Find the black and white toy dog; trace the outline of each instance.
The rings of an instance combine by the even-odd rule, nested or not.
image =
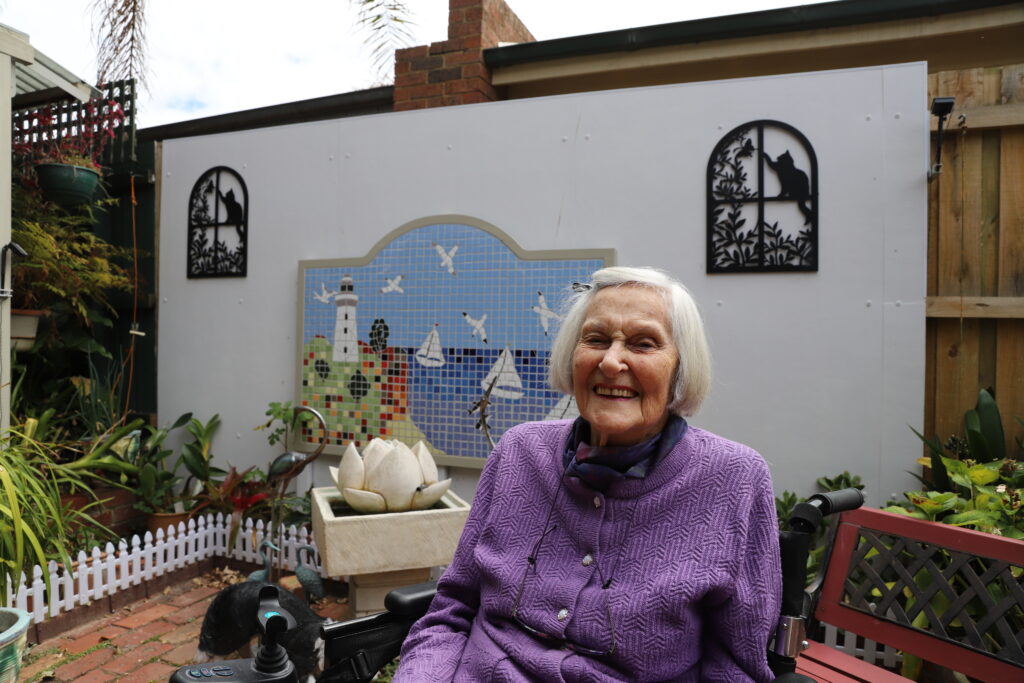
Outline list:
[[[254,656],[254,641],[258,642],[259,630],[258,613],[260,588],[268,584],[260,582],[244,582],[227,587],[215,596],[207,610],[201,629],[198,649],[194,660],[197,664],[225,658],[235,652],[242,659]],[[324,645],[320,635],[321,626],[331,621],[318,616],[301,600],[288,591],[281,589],[279,593],[280,606],[294,617],[297,626],[279,636],[278,640],[294,664],[300,681],[315,681],[315,676],[322,672],[324,665]]]

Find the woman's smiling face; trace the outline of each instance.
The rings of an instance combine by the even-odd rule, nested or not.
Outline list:
[[[678,363],[664,296],[660,290],[637,286],[626,285],[599,290],[589,305],[573,355],[573,390],[581,415],[591,425],[591,446],[637,444],[657,434],[667,422],[670,390]]]

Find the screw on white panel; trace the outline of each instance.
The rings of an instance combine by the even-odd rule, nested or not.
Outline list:
[[[898,300],[894,302],[896,307],[901,307],[901,301]]]
[[[589,134],[585,134],[584,139],[588,141],[591,139],[591,135]]]
[[[238,303],[241,304],[244,302],[244,298],[239,298]]]
[[[351,153],[349,152],[348,151],[345,155],[345,157],[346,159],[351,158]]]
[[[865,118],[866,121],[871,121],[871,115],[866,115]]]
[[[722,307],[723,305],[723,301],[719,300],[715,302],[717,307]]]
[[[166,177],[171,177],[171,175],[172,175],[170,171],[169,170],[166,174]]]
[[[723,125],[722,124],[718,124],[717,127],[718,130],[722,130],[723,129]]]
[[[452,151],[453,147],[450,143],[448,146],[447,144],[447,149],[448,151]]]
[[[871,300],[867,300],[865,303],[866,308],[867,307],[871,307],[872,306],[872,302]]]
[[[894,114],[894,118],[896,119],[900,119],[901,118],[901,114],[898,112]]]
[[[247,169],[247,164],[242,164],[242,168],[245,169]]]
[[[240,433],[236,433],[236,439],[240,439],[242,438],[242,434]]]
[[[333,153],[332,155],[329,155],[328,159],[330,160],[328,161],[333,161],[335,157],[334,157]]]
[[[165,303],[169,302],[167,297],[163,297],[162,301]]]
[[[568,137],[566,136],[562,136],[561,139],[562,142],[564,143],[568,141]]]

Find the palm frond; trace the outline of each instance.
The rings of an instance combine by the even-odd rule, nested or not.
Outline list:
[[[93,0],[90,7],[93,14],[93,32],[97,47],[97,78],[100,83],[132,78],[145,88],[146,24],[146,0]]]
[[[378,80],[391,81],[390,62],[395,50],[408,46],[414,38],[409,28],[412,24],[410,11],[404,2],[393,0],[348,0],[357,10],[356,30],[364,34],[364,43],[369,49],[373,68],[377,71]]]

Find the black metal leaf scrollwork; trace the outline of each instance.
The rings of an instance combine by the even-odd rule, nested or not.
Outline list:
[[[778,121],[763,120],[746,123],[731,130],[716,145],[708,162],[707,177],[707,273],[748,272],[816,271],[818,264],[818,218],[817,163],[813,149],[805,136],[792,126]],[[766,179],[779,191],[769,194],[766,190]]]
[[[187,277],[192,278],[245,276],[247,268],[248,222],[248,193],[245,183],[238,173],[224,165],[207,170],[196,182],[190,195],[188,214],[188,232]]]

